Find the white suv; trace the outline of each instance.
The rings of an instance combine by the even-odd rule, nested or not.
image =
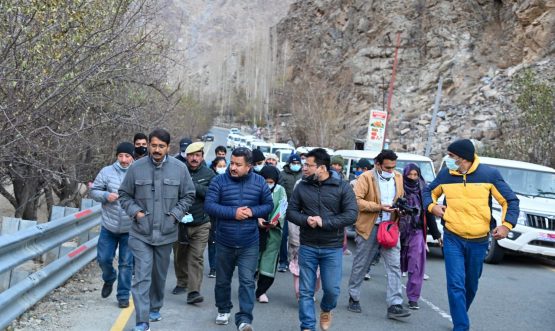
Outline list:
[[[480,163],[488,165],[497,169],[504,179],[519,198],[520,213],[516,227],[509,233],[507,238],[497,241],[491,235],[489,249],[484,262],[496,264],[502,261],[505,250],[509,251],[555,257],[555,169],[548,167],[525,162],[510,160],[485,157],[480,157]],[[501,208],[495,199],[492,199],[492,215],[499,225],[501,221]]]

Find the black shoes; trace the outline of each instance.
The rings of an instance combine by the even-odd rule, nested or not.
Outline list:
[[[349,297],[349,301],[348,308],[349,311],[357,313],[361,313],[361,307],[359,301],[356,301]]]
[[[186,288],[180,286],[176,286],[172,291],[172,294],[176,295],[181,294],[186,292]]]
[[[200,295],[200,293],[196,291],[191,291],[193,292],[189,292],[187,296],[187,304],[194,304],[203,302],[204,299],[202,295]]]
[[[409,301],[408,306],[409,309],[418,310],[420,308],[418,304],[418,302],[414,301]]]
[[[387,317],[391,319],[403,318],[406,317],[410,316],[410,311],[402,307],[402,305],[391,305],[387,310]]]
[[[113,284],[104,283],[103,288],[102,286],[101,294],[102,298],[107,298],[112,292]]]
[[[118,307],[121,308],[128,308],[129,306],[129,300],[118,300]]]

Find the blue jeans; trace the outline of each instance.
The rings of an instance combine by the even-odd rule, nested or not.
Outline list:
[[[237,248],[225,246],[216,242],[216,274],[215,297],[216,305],[219,313],[229,313],[233,306],[231,302],[231,283],[236,264],[238,268],[239,286],[238,296],[240,309],[235,315],[235,322],[238,327],[243,322],[251,324],[253,317],[252,312],[254,307],[255,293],[255,274],[257,266],[259,251],[258,241],[256,244],[249,247]]]
[[[342,272],[342,247],[336,248],[317,248],[304,245],[300,245],[298,256],[300,282],[299,287],[300,291],[299,306],[299,318],[301,323],[300,328],[303,329],[315,330],[316,323],[314,301],[314,291],[316,283],[318,266],[319,266],[323,292],[323,297],[320,304],[321,311],[328,312],[335,308],[340,291],[340,287]]]
[[[109,284],[113,284],[117,277],[118,282],[117,287],[117,300],[128,300],[131,284],[133,260],[132,254],[128,248],[128,243],[129,233],[114,233],[108,230],[104,227],[101,227],[97,248],[97,260],[102,271],[102,278],[105,283]],[[118,272],[114,269],[113,262],[118,245],[119,247]]]
[[[282,231],[282,236],[279,255],[279,265],[284,267],[288,267],[288,221],[284,220]]]
[[[216,225],[213,221],[210,231],[208,242],[208,254],[209,266],[210,270],[215,270],[216,268],[216,260],[215,262],[216,255],[215,230]]]
[[[453,331],[467,331],[470,327],[470,322],[467,313],[478,289],[478,282],[482,272],[484,260],[488,245],[488,240],[476,242],[467,240],[445,230],[444,235],[444,248],[443,246],[446,273],[448,297],[450,310],[454,326]]]

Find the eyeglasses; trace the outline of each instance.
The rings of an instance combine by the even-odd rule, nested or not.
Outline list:
[[[318,167],[318,165],[316,164],[311,164],[305,163],[301,166],[304,168],[314,167]]]

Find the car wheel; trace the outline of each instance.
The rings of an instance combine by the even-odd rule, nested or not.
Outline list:
[[[489,264],[497,264],[501,262],[504,256],[504,252],[502,247],[498,244],[496,239],[495,239],[491,236],[489,236],[489,240],[488,249],[484,261]]]

